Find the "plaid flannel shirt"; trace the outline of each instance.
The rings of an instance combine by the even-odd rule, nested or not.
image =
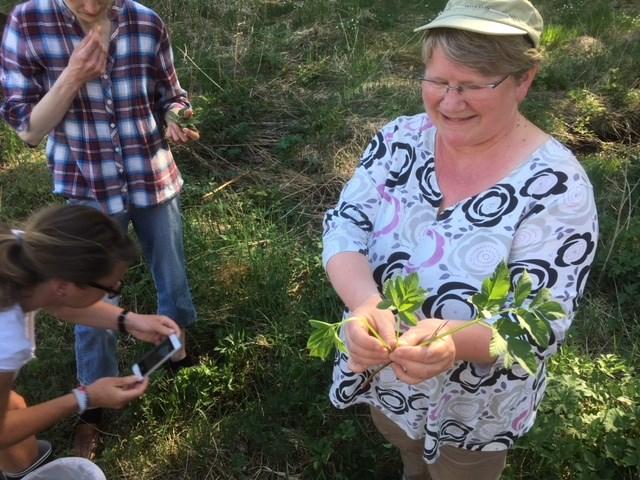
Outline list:
[[[86,83],[77,95],[63,120],[50,132],[46,147],[47,160],[53,175],[54,193],[70,198],[96,199],[107,213],[112,214],[126,210],[128,206],[147,207],[162,203],[179,194],[183,181],[163,134],[164,114],[174,106],[189,106],[186,92],[180,87],[173,64],[173,55],[165,25],[155,12],[131,0],[114,0],[110,14],[112,25],[106,73],[99,78]],[[72,51],[85,35],[74,15],[62,0],[32,0],[15,7],[4,31],[0,64],[0,79],[5,97],[0,109],[0,114],[17,131],[28,129],[32,109],[51,87],[68,63]]]

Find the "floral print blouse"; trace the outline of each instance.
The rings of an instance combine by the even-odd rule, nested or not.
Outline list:
[[[475,317],[474,307],[467,301],[502,260],[507,261],[514,282],[526,268],[532,278],[534,295],[541,288],[549,288],[568,314],[566,318],[552,322],[553,333],[549,345],[536,351],[539,361],[536,376],[529,376],[518,364],[506,369],[500,358],[493,364],[479,364],[459,360],[446,372],[413,386],[400,382],[389,367],[366,385],[367,373],[357,374],[348,369],[346,354],[336,356],[330,400],[338,409],[362,402],[377,407],[414,439],[424,438],[424,460],[429,463],[435,462],[441,445],[480,451],[506,450],[532,426],[545,390],[546,362],[563,342],[580,298],[594,257],[598,231],[597,217],[592,187],[583,169],[571,152],[551,137],[522,164],[493,186],[438,213],[441,196],[434,165],[435,128],[425,114],[394,119],[377,133],[366,149],[355,174],[343,189],[337,206],[325,213],[323,259],[325,266],[331,257],[342,252],[359,252],[366,255],[379,290],[388,278],[416,272],[429,295],[422,307],[421,316],[446,319],[469,320]]]

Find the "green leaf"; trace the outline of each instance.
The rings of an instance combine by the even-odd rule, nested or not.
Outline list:
[[[383,310],[390,309],[388,308],[393,307],[393,303],[389,300],[387,299],[383,299],[382,301],[377,304],[377,308]]]
[[[530,309],[536,308],[541,305],[545,303],[549,302],[553,300],[552,295],[550,289],[546,288],[541,288],[538,292],[532,301],[529,306]]]
[[[174,111],[168,111],[167,116],[168,120],[172,121],[175,123],[179,123],[181,119],[180,118]]]
[[[418,321],[418,317],[413,313],[409,312],[399,312],[399,316],[401,320],[402,321],[410,326],[416,326]]]
[[[498,331],[500,335],[506,339],[514,337],[519,337],[525,334],[525,330],[516,322],[511,319],[505,312],[498,320],[494,323],[493,328]]]
[[[494,273],[490,278],[487,286],[488,292],[488,301],[490,306],[501,306],[506,302],[511,286],[509,269],[506,262],[502,261],[498,265]]]
[[[385,282],[384,289],[384,300],[378,306],[380,309],[382,305],[386,308],[394,307],[398,315],[398,319],[412,326],[417,325],[418,317],[414,314],[422,305],[426,298],[426,291],[420,287],[418,273],[413,273],[405,277],[397,276]]]
[[[507,353],[507,342],[500,334],[496,329],[491,329],[493,330],[490,345],[490,355],[495,357],[499,357]]]
[[[528,297],[531,293],[532,289],[532,283],[531,278],[528,271],[524,270],[517,282],[514,291],[514,302],[516,307],[520,307],[523,303]]]
[[[488,296],[483,292],[479,292],[471,296],[471,303],[476,306],[479,312],[486,309],[487,308],[488,300]]]
[[[533,312],[522,309],[518,309],[516,316],[520,326],[527,331],[539,347],[545,348],[549,345],[550,331],[548,324],[541,318]]]
[[[389,281],[390,287],[388,290],[388,295],[384,295],[391,300],[395,308],[397,309],[400,304],[400,299],[396,279],[393,279]]]
[[[342,322],[332,324],[316,320],[309,320],[313,330],[307,342],[307,346],[310,356],[317,357],[324,360],[330,356],[335,348],[341,351],[346,351],[344,344],[337,334],[337,331]]]
[[[338,333],[338,329],[334,327],[333,333],[334,331],[333,339],[335,348],[342,353],[348,353],[348,351],[345,344],[339,336]]]
[[[512,338],[507,341],[507,354],[504,358],[505,366],[509,367],[516,361],[529,375],[535,375],[535,371],[537,370],[537,359],[531,348],[531,344],[527,341],[516,338]]]
[[[531,309],[543,318],[548,321],[552,321],[560,319],[565,318],[567,315],[563,308],[561,304],[555,301],[547,301]]]
[[[481,291],[475,294],[471,298],[471,302],[477,307],[479,311],[486,309],[491,311],[497,313],[499,309],[507,300],[511,286],[509,270],[505,261],[501,261],[497,266],[493,274],[482,282]]]

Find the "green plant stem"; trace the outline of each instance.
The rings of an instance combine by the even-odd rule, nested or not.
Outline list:
[[[429,338],[418,344],[418,346],[427,346],[436,341],[447,336],[454,334],[460,331],[470,327],[476,324],[479,324],[487,327],[488,328],[493,328],[483,318],[477,318],[473,320],[465,323],[443,333]]]
[[[360,316],[355,316],[347,319],[341,323],[345,324],[348,322],[355,320],[364,320],[370,333],[384,346],[384,348],[390,351],[391,347],[388,344],[380,335],[373,326],[372,326],[367,318]]]

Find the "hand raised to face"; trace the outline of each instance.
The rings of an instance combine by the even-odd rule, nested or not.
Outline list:
[[[101,24],[96,24],[76,47],[70,57],[66,70],[69,79],[73,82],[80,88],[87,82],[97,78],[106,72],[108,45],[107,37],[105,33],[105,25]]]

